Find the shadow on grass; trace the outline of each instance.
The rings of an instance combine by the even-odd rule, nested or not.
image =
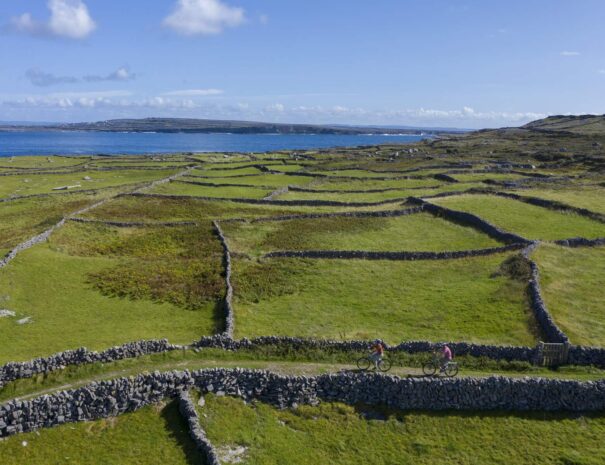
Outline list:
[[[206,464],[205,458],[197,449],[195,444],[189,434],[189,429],[187,423],[178,410],[178,401],[173,400],[163,408],[160,415],[165,424],[166,429],[175,441],[182,449],[185,455],[187,462],[192,465]]]
[[[223,333],[226,329],[226,324],[227,310],[226,305],[224,299],[216,300],[213,310],[213,314],[212,316],[214,324],[216,334]]]
[[[501,419],[514,418],[518,419],[545,422],[560,421],[565,420],[598,419],[605,418],[605,412],[545,412],[533,411],[535,412],[507,411],[499,410],[491,411],[469,410],[471,411],[449,410],[400,410],[389,407],[385,405],[370,405],[361,403],[354,405],[355,412],[362,418],[368,420],[377,420],[386,421],[391,419],[401,422],[405,422],[408,415],[415,415],[419,414],[434,418],[466,418],[482,420],[483,419]]]
[[[341,369],[340,372],[343,373],[373,373],[380,374],[389,375],[389,372],[381,372],[377,370],[373,369],[360,369]],[[441,377],[437,374],[432,375],[420,374],[407,374],[405,378],[438,378]],[[396,373],[395,376],[399,376]]]

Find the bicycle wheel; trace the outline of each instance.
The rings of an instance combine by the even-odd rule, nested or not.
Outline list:
[[[390,360],[386,359],[384,359],[380,361],[378,365],[378,370],[382,372],[388,372],[391,368],[392,364]]]
[[[358,369],[364,371],[368,370],[371,364],[370,358],[366,357],[362,357],[357,360],[357,365]]]
[[[445,375],[449,377],[453,377],[457,375],[458,373],[458,368],[457,364],[448,364],[445,368]]]
[[[429,361],[424,364],[422,368],[424,374],[428,376],[431,376],[435,374],[437,370],[437,366],[431,361]]]

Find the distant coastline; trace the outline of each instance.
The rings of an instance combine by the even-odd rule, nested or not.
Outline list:
[[[68,123],[30,124],[0,124],[0,132],[24,132],[73,131],[102,132],[129,133],[170,133],[215,134],[268,134],[342,135],[435,135],[450,132],[462,132],[458,130],[448,130],[425,128],[411,128],[328,125],[296,124],[270,123],[259,122],[179,118],[146,118],[142,119],[118,119],[95,122]]]
[[[149,154],[203,152],[267,152],[285,150],[327,149],[341,147],[407,144],[419,141],[426,138],[434,138],[438,135],[416,134],[374,134],[349,134],[243,133],[212,133],[137,131],[38,130],[38,127],[27,130],[14,129],[0,132],[0,157],[26,155],[92,155]]]

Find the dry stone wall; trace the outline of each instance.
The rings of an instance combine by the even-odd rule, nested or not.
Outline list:
[[[458,251],[435,252],[427,251],[417,251],[381,252],[353,250],[347,251],[325,250],[283,251],[276,251],[265,254],[262,258],[299,258],[322,259],[352,259],[375,260],[446,260],[482,256],[522,249],[525,245],[521,243],[505,245],[504,246],[480,249],[474,249]]]
[[[294,186],[289,186],[289,190],[295,192],[303,192],[320,194],[331,193],[343,194],[354,193],[380,193],[396,191],[419,190],[423,190],[440,187],[442,185],[440,184],[432,186],[408,187],[382,188],[383,189],[312,189]]]
[[[225,328],[222,334],[228,338],[233,338],[234,332],[234,312],[232,303],[233,293],[233,288],[231,282],[231,256],[227,241],[219,224],[217,221],[213,221],[213,226],[223,248],[223,257],[225,272],[225,277],[226,291],[224,299],[225,319]]]
[[[371,349],[373,342],[365,340],[349,340],[343,341],[283,336],[263,336],[251,339],[244,338],[236,340],[219,336],[207,336],[194,343],[192,347],[203,348],[218,348],[232,351],[271,347],[286,348],[295,351],[313,349],[363,352]],[[486,357],[497,360],[533,362],[538,354],[537,348],[518,346],[503,346],[476,344],[464,342],[447,342],[449,346],[457,356]],[[416,354],[421,353],[430,353],[439,348],[439,343],[427,341],[406,341],[395,345],[384,344],[387,352]]]
[[[286,193],[289,191],[289,186],[284,186],[284,187],[274,190],[267,196],[262,199],[264,200],[272,200],[277,197]]]
[[[308,219],[347,217],[356,218],[379,217],[398,217],[421,213],[423,210],[422,206],[412,208],[397,210],[365,211],[356,212],[356,211],[325,213],[316,213],[302,214],[282,215],[266,217],[261,217],[248,220],[246,219],[237,219],[223,220],[223,222],[231,222],[248,221],[252,223]]]
[[[91,351],[85,348],[65,351],[48,357],[35,359],[25,362],[10,362],[0,367],[0,388],[7,383],[19,379],[28,378],[38,374],[44,374],[63,369],[68,366],[76,366],[98,362],[107,363],[130,358],[182,349],[182,346],[174,345],[164,340],[145,340],[128,343],[119,346],[115,346],[101,352]]]
[[[575,248],[578,247],[596,247],[600,246],[605,245],[605,237],[598,238],[594,239],[588,239],[580,237],[572,238],[561,240],[554,241],[555,244],[562,246]]]
[[[321,200],[267,200],[250,198],[228,197],[214,197],[198,196],[146,193],[136,192],[129,194],[123,194],[123,196],[131,195],[132,196],[154,198],[162,198],[175,200],[189,199],[207,201],[226,201],[238,203],[265,205],[296,206],[325,206],[348,207],[368,207],[384,205],[394,203],[401,203],[407,201],[408,197],[375,202],[348,202]]]
[[[560,210],[569,211],[579,215],[584,216],[597,221],[605,223],[605,215],[582,208],[575,207],[561,202],[529,196],[522,196],[517,194],[494,191],[489,191],[475,190],[478,192],[516,200],[537,206],[554,210]]]
[[[197,226],[197,222],[185,221],[163,222],[132,222],[110,221],[76,217],[71,217],[67,220],[74,222],[88,224],[99,224],[108,226],[129,228],[130,227],[174,227],[193,226]]]
[[[199,417],[197,413],[196,407],[190,395],[189,391],[185,390],[179,393],[179,411],[188,424],[190,435],[198,450],[205,459],[205,465],[220,465],[218,455],[212,444],[201,426]]]
[[[535,241],[528,246],[523,250],[522,254],[529,264],[531,273],[528,285],[528,292],[530,299],[530,304],[536,319],[542,332],[546,338],[546,342],[557,343],[562,343],[569,344],[570,342],[567,336],[557,325],[547,309],[542,296],[539,278],[539,269],[536,263],[529,258],[533,250],[538,246],[539,242]]]
[[[433,175],[433,178],[437,180],[444,181],[450,183],[458,183],[459,181],[451,176],[447,174],[439,173],[441,174],[437,174]]]
[[[488,222],[475,215],[460,211],[453,210],[433,204],[420,198],[410,197],[409,201],[423,206],[425,210],[437,216],[440,216],[457,223],[468,225],[485,233],[496,240],[509,244],[513,243],[529,245],[530,241],[518,235],[504,231]]]
[[[0,261],[0,270],[7,265],[21,252],[43,242],[47,241],[54,231],[64,225],[67,217],[76,217],[102,205],[117,196],[111,196],[81,209],[62,219],[57,223],[43,232],[25,241],[14,248],[4,257]],[[187,170],[159,180],[147,183],[135,191],[138,192],[168,182],[181,176],[187,172],[192,168],[188,168]]]
[[[7,265],[21,252],[43,242],[47,241],[54,231],[64,225],[66,219],[64,218],[57,223],[43,232],[21,243],[11,250],[4,258],[0,259],[0,270]],[[77,211],[71,215],[75,216],[83,214],[107,202],[110,199],[104,199]]]
[[[605,410],[605,380],[584,382],[552,379],[491,377],[485,378],[402,378],[372,373],[360,373],[344,372],[313,377],[295,376],[283,376],[264,371],[244,370],[238,368],[144,374],[135,377],[96,382],[81,388],[42,396],[29,401],[14,400],[0,406],[0,437],[73,422],[98,419],[133,411],[166,398],[176,398],[184,391],[194,387],[204,393],[234,396],[249,400],[259,400],[281,408],[324,402],[343,402],[349,404],[383,405],[402,410],[416,409],[433,411],[448,410],[548,411],[593,412]],[[187,402],[183,408],[189,421],[192,417]]]

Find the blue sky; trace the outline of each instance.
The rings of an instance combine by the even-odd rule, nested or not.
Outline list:
[[[0,120],[57,121],[85,121],[124,117],[168,116],[296,122],[439,126],[474,128],[515,125],[550,114],[605,112],[605,1],[601,0],[376,0],[372,1],[340,0],[4,0],[0,1]]]

